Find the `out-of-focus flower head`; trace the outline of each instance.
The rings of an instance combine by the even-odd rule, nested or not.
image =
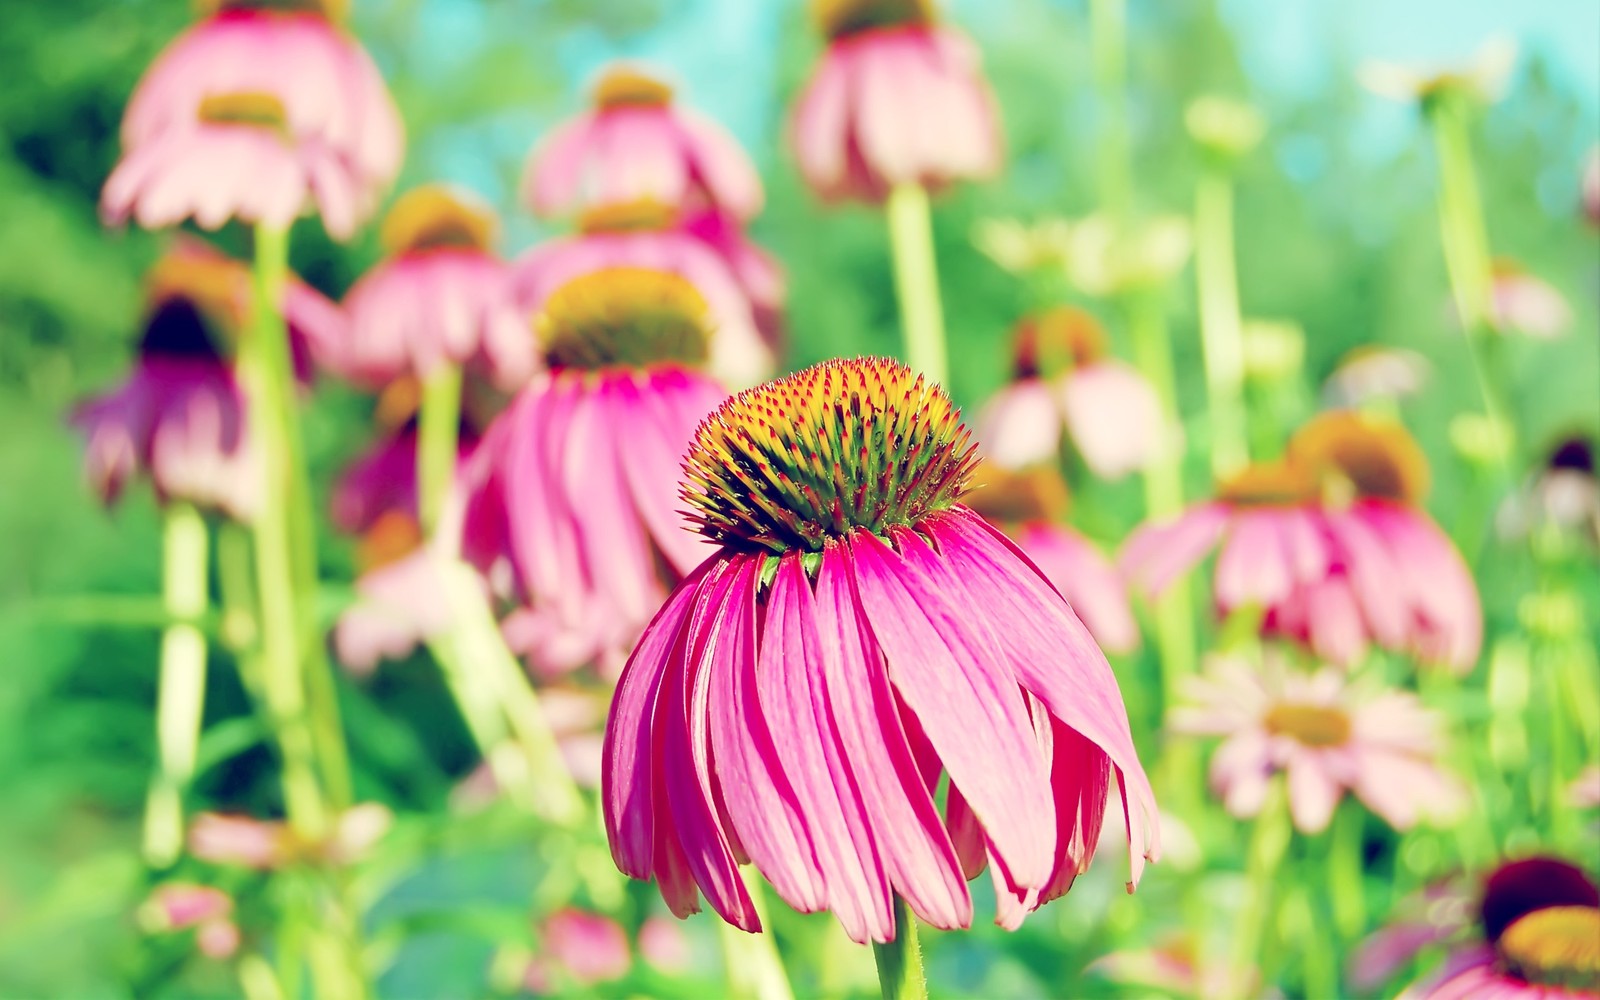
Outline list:
[[[656,880],[671,911],[682,917],[698,909],[701,892],[726,921],[751,932],[762,926],[736,865],[747,856],[789,904],[802,911],[831,910],[857,942],[892,940],[895,893],[934,927],[968,927],[974,912],[965,882],[989,866],[996,882],[997,923],[1012,928],[1041,903],[1065,893],[1094,853],[1117,771],[1134,883],[1159,841],[1155,804],[1134,750],[1119,690],[1105,658],[1060,596],[1001,533],[960,503],[977,456],[945,393],[895,361],[864,359],[830,362],[738,394],[702,423],[685,459],[684,500],[716,552],[676,588],[642,636],[619,683],[607,727],[602,799],[612,854],[622,872]],[[945,771],[951,785],[943,823],[932,796]]]
[[[515,637],[535,668],[549,674],[596,662],[613,672],[676,578],[689,572],[713,550],[677,516],[678,461],[699,422],[726,394],[704,370],[712,346],[714,323],[711,306],[689,281],[669,271],[617,266],[583,274],[545,296],[535,327],[545,366],[492,423],[471,462],[465,544],[467,555],[492,575],[498,563],[509,564],[525,614],[516,617]]]
[[[1567,436],[1553,446],[1531,480],[1502,504],[1496,522],[1500,533],[1507,538],[1523,537],[1545,526],[1586,539],[1591,544],[1600,544],[1600,479],[1596,473],[1595,443],[1589,435],[1580,433]]]
[[[1460,875],[1435,882],[1399,900],[1391,909],[1388,923],[1365,938],[1350,954],[1347,965],[1347,977],[1351,988],[1363,995],[1376,995],[1425,950],[1457,936],[1474,924],[1477,905],[1477,885]]]
[[[1585,216],[1592,226],[1600,227],[1600,146],[1595,146],[1588,155],[1583,169],[1581,183],[1581,196],[1582,206]]]
[[[233,919],[234,901],[227,893],[217,888],[186,882],[170,882],[157,887],[139,908],[138,920],[147,934],[170,933],[195,930],[195,945],[202,954],[213,959],[227,959],[237,952],[240,942],[240,933]]]
[[[729,385],[747,385],[771,373],[774,353],[762,335],[751,300],[728,261],[701,236],[682,229],[677,211],[662,203],[646,200],[608,205],[588,211],[581,220],[577,234],[544,242],[523,254],[513,264],[513,292],[524,315],[541,314],[552,293],[573,280],[605,269],[644,269],[669,272],[688,282],[708,306],[711,326],[709,369]]]
[[[1324,399],[1330,406],[1357,409],[1410,397],[1421,391],[1431,374],[1431,366],[1425,357],[1412,350],[1381,345],[1363,345],[1352,349],[1343,356],[1323,386]]]
[[[536,359],[526,323],[512,295],[507,265],[493,253],[498,226],[491,209],[470,192],[438,184],[415,188],[399,198],[384,220],[380,235],[386,257],[355,283],[344,300],[350,323],[348,335],[325,345],[319,360],[343,377],[368,385],[382,385],[406,375],[424,380],[446,365],[466,365],[501,387],[514,388],[531,374]]]
[[[875,203],[883,201],[895,185],[912,183],[935,190],[955,181],[991,177],[1002,165],[1002,140],[994,98],[982,74],[977,50],[964,35],[939,21],[930,0],[821,0],[812,5],[816,21],[828,44],[794,108],[790,135],[802,176],[817,196],[829,201],[851,199]]]
[[[103,213],[114,223],[132,217],[147,228],[169,226],[191,217],[201,228],[215,228],[232,219],[282,228],[314,201],[330,234],[345,239],[366,218],[399,170],[404,140],[398,113],[370,57],[340,25],[343,5],[304,0],[288,3],[259,0],[219,0],[195,26],[173,41],[149,68],[129,102],[122,126],[124,156],[106,184],[102,199]]]
[[[1202,943],[1197,930],[1167,934],[1150,947],[1113,951],[1090,963],[1084,972],[1121,985],[1138,989],[1156,991],[1156,995],[1210,998],[1237,995],[1258,996],[1260,970],[1250,969],[1248,986],[1241,991],[1231,981],[1232,975],[1222,954]]]
[[[1057,460],[1064,430],[1088,467],[1097,475],[1112,480],[1144,467],[1159,453],[1165,435],[1161,404],[1153,388],[1136,369],[1109,355],[1106,333],[1092,314],[1074,307],[1055,307],[1024,318],[1016,327],[1014,381],[999,391],[984,407],[976,420],[977,436],[987,456],[1001,466],[1013,470]]]
[[[1025,275],[1036,272],[1060,270],[1064,272],[1071,244],[1071,223],[1064,218],[1047,216],[1038,219],[1031,224],[1015,218],[996,217],[980,219],[972,228],[971,239],[975,247],[1003,269],[1015,275]]]
[[[1478,919],[1484,943],[1457,951],[1428,980],[1404,991],[1402,1000],[1450,1000],[1471,997],[1496,997],[1508,1000],[1575,1000],[1600,994],[1600,893],[1592,877],[1574,864],[1550,857],[1534,857],[1503,864],[1485,880]]]
[[[1186,218],[1177,215],[1160,216],[1129,224],[1122,224],[1107,214],[1095,214],[1071,225],[1067,261],[1067,277],[1084,294],[1096,297],[1109,297],[1141,289],[1159,287],[1178,274],[1187,263],[1192,249],[1191,229]]]
[[[1437,759],[1443,750],[1439,718],[1410,693],[1349,684],[1341,673],[1327,669],[1304,675],[1271,655],[1259,666],[1239,658],[1216,657],[1203,677],[1192,679],[1187,689],[1187,704],[1173,711],[1170,724],[1177,733],[1223,737],[1211,761],[1211,780],[1229,812],[1244,819],[1258,814],[1266,801],[1269,782],[1283,773],[1294,826],[1308,835],[1324,831],[1346,789],[1397,830],[1407,830],[1421,820],[1443,820],[1455,816],[1466,803],[1465,786],[1441,768]]]
[[[1185,110],[1185,125],[1192,139],[1211,156],[1223,162],[1231,162],[1244,156],[1257,146],[1265,134],[1266,124],[1259,110],[1247,102],[1217,95],[1205,95],[1191,101]]]
[[[774,358],[783,354],[783,311],[787,294],[787,280],[782,266],[774,257],[748,237],[738,219],[726,213],[706,211],[681,220],[681,229],[702,241],[721,257],[749,302],[757,328]]]
[[[626,932],[614,919],[568,906],[545,917],[536,928],[539,940],[538,953],[527,963],[521,986],[536,996],[558,993],[563,987],[586,987],[617,980],[626,975],[633,961]]]
[[[1251,383],[1264,384],[1291,382],[1298,378],[1304,366],[1305,344],[1305,331],[1298,323],[1288,320],[1249,318],[1242,323],[1245,376]]]
[[[1500,257],[1493,262],[1491,293],[1491,316],[1496,329],[1506,332],[1514,332],[1538,339],[1553,339],[1567,332],[1572,320],[1572,311],[1562,294],[1552,285],[1524,269],[1518,262]]]
[[[1127,652],[1138,646],[1139,633],[1128,603],[1126,588],[1110,561],[1087,539],[1062,523],[1069,501],[1067,484],[1054,464],[1032,466],[1020,472],[1012,472],[991,461],[983,461],[974,471],[971,492],[966,495],[968,506],[1006,533],[1067,601],[1102,648],[1115,652]]]
[[[334,649],[340,664],[358,675],[369,675],[382,660],[401,660],[427,640],[447,633],[452,622],[452,592],[483,586],[469,568],[457,564],[432,545],[424,543],[420,527],[411,515],[395,509],[380,515],[361,540],[357,554],[356,600],[342,612],[333,632]]]
[[[1516,62],[1517,48],[1514,41],[1507,37],[1497,36],[1485,41],[1467,64],[1455,67],[1422,67],[1381,60],[1369,60],[1358,67],[1357,78],[1371,93],[1397,101],[1418,103],[1425,108],[1437,101],[1459,97],[1482,102],[1495,102],[1503,93]]]
[[[342,813],[324,839],[315,843],[303,842],[283,821],[263,820],[240,814],[201,813],[191,822],[187,839],[188,850],[196,859],[219,865],[265,871],[304,861],[351,864],[361,860],[392,827],[393,815],[387,807],[378,803],[360,803]]]
[[[540,216],[570,216],[617,203],[646,199],[669,205],[686,215],[716,210],[743,222],[759,213],[764,198],[757,171],[736,139],[716,122],[674,101],[673,86],[641,65],[618,63],[603,70],[593,89],[593,108],[556,128],[530,155],[522,183],[522,200]]]

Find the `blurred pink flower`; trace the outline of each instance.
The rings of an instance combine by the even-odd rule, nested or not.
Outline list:
[[[1324,384],[1323,395],[1329,406],[1357,409],[1377,400],[1397,400],[1417,395],[1431,376],[1431,366],[1425,357],[1415,351],[1378,345],[1366,345],[1347,351]]]
[[[1093,316],[1077,308],[1059,307],[1026,318],[1016,326],[1016,380],[998,392],[979,413],[975,429],[986,456],[1006,468],[1019,469],[1040,462],[1057,462],[1063,429],[1091,471],[1102,478],[1117,479],[1150,463],[1162,445],[1164,423],[1160,403],[1151,385],[1135,369],[1108,355],[1104,332]]]
[[[385,513],[398,512],[414,519],[418,516],[416,487],[417,411],[420,391],[415,379],[403,378],[388,385],[379,396],[373,420],[381,433],[371,447],[351,461],[340,473],[334,485],[331,504],[331,519],[342,532],[359,535],[368,532]],[[470,398],[465,400],[458,432],[458,476],[462,473],[480,437]]]
[[[206,812],[195,816],[188,831],[188,850],[195,858],[215,864],[263,870],[279,867],[294,855],[295,848],[290,832],[283,822],[263,820],[244,815]]]
[[[728,262],[702,238],[675,227],[676,214],[656,203],[641,202],[607,206],[587,213],[577,235],[552,239],[524,253],[513,264],[513,291],[524,314],[539,314],[551,294],[576,278],[613,268],[636,268],[665,271],[685,278],[708,304],[714,325],[708,369],[729,385],[747,385],[769,374],[774,364],[773,353],[758,328],[751,301]]]
[[[526,318],[512,297],[507,265],[494,255],[492,248],[496,226],[492,213],[473,196],[444,185],[426,185],[412,190],[398,200],[385,219],[381,235],[387,257],[356,282],[344,299],[351,325],[347,336],[330,345],[322,361],[343,377],[365,384],[385,384],[406,374],[425,380],[443,366],[469,364],[498,385],[513,390],[529,377],[535,364],[533,341]]]
[[[85,474],[104,502],[111,504],[121,495],[131,477],[141,472],[148,474],[159,499],[187,501],[246,521],[256,512],[262,488],[261,470],[249,437],[244,396],[232,370],[220,356],[199,310],[185,298],[159,304],[147,323],[140,350],[127,381],[107,395],[83,403],[71,418],[87,435]]]
[[[1001,168],[1002,140],[994,98],[981,72],[977,49],[955,29],[935,23],[930,2],[828,4],[820,19],[828,45],[795,105],[790,134],[802,177],[821,198],[881,202],[896,184],[913,183],[936,189],[957,180],[992,176]]]
[[[858,943],[894,939],[893,894],[936,928],[966,927],[974,915],[965,881],[990,866],[997,887],[997,923],[1012,929],[1041,904],[1066,892],[1093,854],[1114,780],[1135,803],[1126,826],[1133,885],[1160,847],[1156,806],[1131,740],[1119,689],[1105,658],[1058,594],[997,530],[958,503],[975,457],[949,398],[896,361],[832,361],[739,394],[703,423],[685,460],[687,500],[704,534],[722,547],[677,587],[641,637],[619,683],[607,727],[602,799],[612,855],[625,874],[656,879],[668,907],[681,918],[698,909],[701,892],[725,921],[751,932],[762,926],[736,866],[747,857],[787,903],[801,911],[831,910]],[[878,437],[880,426],[895,427],[893,455],[856,443]],[[946,770],[951,782],[945,823],[940,822],[933,794]],[[814,476],[808,454],[821,455],[832,475]]]
[[[626,975],[632,963],[627,935],[617,922],[605,916],[569,907],[547,916],[539,925],[540,951],[530,962],[524,975],[524,987],[537,996],[557,992],[564,986],[588,986],[617,980]]]
[[[677,921],[657,916],[645,918],[638,933],[638,949],[644,960],[664,972],[677,973],[686,971],[693,965],[694,949]]]
[[[1402,1000],[1469,1000],[1482,997],[1509,1000],[1573,1000],[1600,995],[1600,894],[1592,878],[1578,867],[1553,858],[1536,857],[1504,864],[1485,881],[1480,914],[1483,943],[1462,949],[1450,957],[1431,978],[1401,993]]]
[[[1539,339],[1551,339],[1566,333],[1572,323],[1572,311],[1565,299],[1554,286],[1528,272],[1515,262],[1503,259],[1495,261],[1491,290],[1493,319],[1500,330],[1516,332]]]
[[[285,227],[313,197],[331,235],[348,237],[399,171],[404,139],[398,114],[377,70],[358,43],[315,7],[284,11],[268,3],[230,2],[174,40],[150,67],[129,102],[121,129],[125,156],[107,183],[102,205],[109,219],[120,221],[132,214],[146,227],[168,226],[191,216],[203,228],[214,228],[231,218]]]
[[[456,571],[455,564],[430,544],[425,544],[413,515],[393,509],[380,516],[368,530],[358,552],[359,573],[355,582],[356,600],[342,612],[333,630],[334,650],[339,663],[357,675],[369,675],[382,660],[399,660],[409,655],[418,645],[448,632],[453,620],[450,610],[451,573]],[[462,582],[481,587],[475,577]]]
[[[228,894],[216,888],[191,883],[173,882],[158,886],[140,908],[140,920],[147,932],[160,934],[194,929],[196,947],[204,956],[219,960],[230,958],[237,952],[240,942],[240,931],[232,919],[234,903]]]
[[[649,199],[685,212],[719,210],[743,221],[759,213],[764,196],[758,173],[735,138],[716,122],[673,101],[673,87],[637,66],[618,63],[604,70],[593,91],[593,109],[559,126],[533,150],[522,181],[522,200],[541,216],[573,215],[620,202]]]
[[[1328,669],[1302,675],[1272,657],[1259,669],[1240,659],[1217,657],[1205,676],[1191,679],[1185,705],[1173,711],[1170,726],[1179,733],[1224,737],[1211,762],[1211,781],[1230,813],[1243,819],[1260,813],[1270,782],[1281,771],[1285,776],[1290,810],[1295,826],[1306,834],[1324,831],[1346,789],[1397,830],[1407,830],[1422,819],[1449,819],[1465,806],[1465,787],[1441,769],[1436,758],[1443,751],[1438,718],[1409,693],[1348,685],[1342,674]]]
[[[502,560],[512,567],[518,598],[530,611],[516,619],[531,665],[544,673],[565,671],[598,659],[618,660],[652,615],[675,579],[695,568],[713,549],[678,516],[679,459],[696,426],[726,394],[703,371],[714,321],[708,302],[683,278],[665,271],[623,268],[594,271],[546,295],[536,325],[547,365],[491,424],[470,463],[464,552],[489,574]]]
[[[722,258],[750,304],[756,326],[774,357],[782,354],[783,338],[783,312],[787,291],[784,271],[776,259],[747,237],[741,224],[729,214],[709,211],[686,218],[681,225],[684,230],[708,245]]]
[[[1110,561],[1087,539],[1062,522],[1069,502],[1067,485],[1054,465],[1037,465],[1021,472],[1011,472],[991,461],[983,461],[973,474],[973,488],[966,498],[967,505],[1009,536],[1040,572],[1067,601],[1102,649],[1124,653],[1138,646],[1139,633],[1128,602],[1126,587]]]

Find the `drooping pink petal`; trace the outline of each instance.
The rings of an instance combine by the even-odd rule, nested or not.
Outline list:
[[[1017,543],[1044,572],[1047,579],[1068,602],[1102,648],[1117,652],[1126,652],[1138,645],[1139,635],[1123,582],[1107,559],[1085,539],[1062,526],[1042,523],[1023,525],[1017,536]]]
[[[1158,453],[1162,445],[1165,422],[1158,397],[1147,380],[1134,368],[1116,360],[1104,360],[1075,369],[1061,381],[1058,389],[1061,409],[1073,443],[1092,472],[1103,478],[1116,479],[1146,466]]]
[[[1021,469],[1038,462],[1057,462],[1062,434],[1062,417],[1054,395],[1041,379],[1032,378],[1018,381],[1003,388],[984,405],[975,423],[975,434],[987,458],[1008,469]]]
[[[1131,583],[1151,598],[1158,596],[1175,579],[1193,567],[1222,538],[1228,527],[1232,514],[1224,504],[1208,503],[1189,509],[1171,523],[1141,527],[1128,541],[1119,560],[1120,567]]]

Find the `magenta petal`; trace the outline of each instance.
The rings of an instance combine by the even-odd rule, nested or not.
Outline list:
[[[663,686],[655,726],[657,749],[671,813],[695,881],[714,909],[728,922],[753,933],[762,926],[741,877],[716,804],[709,732],[709,674],[703,655],[710,643],[709,629],[717,629],[735,596],[733,585],[743,563],[755,557],[737,557],[712,564],[701,586],[696,588],[694,604],[686,629],[688,648],[681,677]]]
[[[884,652],[893,684],[921,723],[955,785],[961,788],[988,836],[1020,885],[1041,886],[1049,876],[1053,821],[1046,794],[1048,774],[1034,744],[1030,723],[1016,680],[1001,657],[994,656],[992,639],[982,617],[963,613],[951,593],[870,533],[859,532],[849,540],[854,581],[869,625]],[[916,544],[907,532],[894,535],[905,546]]]
[[[975,604],[981,604],[998,625],[993,631],[1000,655],[1013,666],[1024,688],[1043,702],[1051,715],[1101,748],[1119,771],[1124,787],[1124,810],[1128,825],[1132,882],[1137,884],[1145,859],[1159,855],[1159,816],[1154,796],[1134,747],[1121,694],[1108,662],[1075,616],[1021,550],[972,511],[959,507],[923,521],[939,541],[943,558],[935,563],[949,568],[942,578],[948,593],[965,595]],[[1126,800],[1129,783],[1140,808],[1128,808]],[[976,580],[987,581],[981,591],[966,584]]]
[[[826,547],[817,579],[818,628],[828,699],[843,747],[879,847],[881,860],[892,886],[925,921],[944,929],[971,926],[972,906],[955,851],[909,749],[882,657],[866,628],[851,582],[850,555],[843,544]]]
[[[864,803],[828,700],[816,601],[797,556],[782,558],[769,592],[756,681],[762,709],[778,759],[784,762],[793,786],[795,800],[808,825],[817,865],[825,885],[828,907],[836,914],[850,937],[857,942],[893,940],[894,934],[890,889]]]
[[[682,633],[701,581],[692,578],[676,589],[645,630],[619,678],[605,728],[601,798],[612,855],[620,870],[635,878],[648,878],[652,867],[653,843],[653,719],[663,678],[670,677],[674,684],[681,666]]]
[[[785,901],[801,912],[814,912],[826,906],[825,886],[813,853],[806,815],[785,771],[784,760],[775,745],[757,694],[756,610],[761,559],[744,559],[733,573],[729,594],[711,636],[701,669],[710,670],[710,734],[722,795],[740,844]]]
[[[1249,605],[1264,607],[1284,600],[1290,585],[1290,574],[1282,534],[1279,529],[1281,518],[1276,512],[1250,511],[1238,515],[1217,559],[1215,578],[1215,594],[1219,605],[1230,610]]]
[[[1140,588],[1149,597],[1156,597],[1174,580],[1199,562],[1224,534],[1232,515],[1224,504],[1210,503],[1190,509],[1169,524],[1149,526],[1140,529],[1125,545],[1120,564],[1131,584]]]

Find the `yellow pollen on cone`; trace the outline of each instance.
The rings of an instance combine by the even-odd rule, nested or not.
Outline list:
[[[1565,905],[1536,910],[1519,918],[1504,931],[1496,943],[1497,950],[1510,972],[1532,983],[1583,992],[1600,992],[1600,909],[1591,906]]]
[[[709,305],[691,282],[675,273],[644,268],[619,267],[601,270],[572,280],[551,293],[533,325],[551,367],[601,368],[615,366],[641,367],[659,363],[702,364],[708,359],[713,323]]]
[[[839,38],[867,30],[911,24],[929,24],[937,20],[933,0],[812,0],[812,15],[820,33],[828,38]]]
[[[583,212],[578,221],[578,229],[585,234],[666,230],[677,223],[677,215],[673,207],[651,199],[645,198],[631,201],[619,202],[593,207]]]
[[[243,91],[208,95],[201,100],[197,112],[199,120],[209,123],[253,126],[287,135],[287,112],[281,100],[273,94],[255,91]]]
[[[1091,364],[1105,357],[1108,352],[1108,340],[1103,327],[1095,316],[1081,308],[1060,305],[1026,317],[1016,327],[1016,355],[1019,374],[1038,375],[1049,378],[1071,369]]]
[[[593,101],[596,107],[603,109],[622,107],[660,107],[672,102],[674,91],[670,84],[633,66],[620,65],[607,69],[594,86]]]
[[[1312,502],[1318,497],[1317,485],[1314,479],[1298,466],[1287,462],[1270,462],[1249,465],[1220,482],[1217,491],[1218,499],[1236,506],[1258,507],[1277,506],[1296,506]]]
[[[1008,524],[1061,521],[1070,506],[1069,489],[1059,470],[1052,464],[1039,464],[1020,471],[1012,471],[988,460],[982,460],[973,472],[969,491],[962,501],[990,521]]]
[[[1330,411],[1312,419],[1291,438],[1287,451],[1289,460],[1307,470],[1320,484],[1325,494],[1332,494],[1335,500],[1381,498],[1414,505],[1421,502],[1429,486],[1429,468],[1420,447],[1401,425],[1383,417],[1351,411]]]
[[[386,253],[392,256],[410,252],[444,248],[462,248],[488,252],[493,246],[497,233],[497,223],[491,209],[472,193],[446,184],[429,184],[412,189],[398,199],[385,216],[380,232],[380,241]]]
[[[1344,710],[1335,706],[1286,702],[1274,705],[1268,712],[1263,723],[1269,734],[1287,736],[1308,747],[1332,747],[1345,745],[1349,742],[1352,730],[1351,718]]]

